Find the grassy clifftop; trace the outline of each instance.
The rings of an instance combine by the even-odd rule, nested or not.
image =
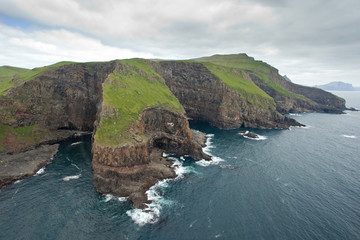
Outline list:
[[[256,60],[255,59],[244,54],[232,54],[230,55],[217,55],[195,59],[194,61],[200,62],[207,66],[209,70],[213,72],[218,77],[226,84],[230,87],[236,90],[244,91],[250,94],[255,94],[267,99],[272,98],[262,90],[248,78],[244,77],[245,75],[250,74],[254,75],[263,81],[264,84],[284,96],[311,102],[311,100],[299,94],[294,93],[288,90],[283,86],[272,76],[273,72],[278,72],[275,68],[264,62]],[[238,72],[237,77],[229,76],[228,72]]]
[[[183,113],[185,112],[182,106],[166,85],[164,80],[155,71],[151,66],[149,61],[141,59],[120,60],[119,69],[115,70],[108,78],[103,85],[103,90],[104,98],[101,122],[95,136],[98,143],[108,145],[119,145],[133,141],[131,135],[137,134],[130,128],[139,121],[143,109],[149,107],[155,107],[160,106],[170,110]],[[136,136],[143,138],[145,136]]]
[[[47,66],[31,69],[20,68],[7,66],[1,66],[0,69],[0,97],[4,96],[12,87],[16,87],[27,81],[31,80],[39,76],[46,71],[52,69],[65,65],[69,64],[73,64],[75,62],[61,62]]]

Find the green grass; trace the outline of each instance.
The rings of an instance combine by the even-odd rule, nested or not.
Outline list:
[[[14,128],[6,125],[0,125],[0,150],[4,150],[5,148],[5,141],[6,137],[10,136],[14,136],[16,140],[16,143],[21,144],[34,144],[42,140],[44,135],[48,133],[48,131],[37,126],[37,125]]]
[[[251,85],[240,84],[239,85],[240,81],[236,81],[231,77],[224,76],[224,74],[220,74],[213,70],[212,63],[221,66],[228,67],[242,71],[250,72],[252,73],[264,81],[264,83],[286,97],[290,97],[303,100],[305,101],[312,102],[311,100],[302,95],[291,92],[287,90],[276,81],[271,78],[270,72],[273,67],[261,61],[257,61],[250,57],[245,54],[233,54],[231,55],[217,55],[195,59],[194,60],[198,62],[201,62],[205,65],[216,75],[230,87],[236,90],[242,89],[250,94],[254,94],[259,95],[259,91]],[[261,97],[267,97],[265,96],[260,94]],[[269,97],[269,96],[265,93]]]
[[[238,92],[247,94],[251,95],[255,95],[269,100],[272,100],[272,98],[250,80],[245,78],[243,74],[243,72],[233,68],[220,66],[210,63],[204,63],[205,66],[215,75],[231,88],[238,91]]]
[[[75,62],[60,62],[55,64],[43,67],[37,68],[35,68],[31,70],[27,69],[4,66],[0,67],[0,97],[5,95],[11,87],[16,87],[27,81],[31,80],[39,76],[45,72],[45,71],[53,69],[64,65],[72,64]]]
[[[265,73],[269,73],[272,67],[266,63],[265,63],[261,61],[254,60],[254,58],[250,57],[245,54],[232,54],[230,55],[217,55],[195,59],[194,60],[198,62],[203,62],[201,63],[209,62],[218,65],[227,67],[234,68],[241,70],[260,71]]]
[[[153,107],[160,106],[175,111],[184,113],[184,110],[176,97],[171,92],[165,84],[164,80],[155,72],[148,61],[140,59],[131,59],[120,61],[128,66],[124,72],[115,72],[111,74],[109,79],[103,84],[104,104],[114,109],[118,113],[111,116],[104,116],[101,121],[100,127],[97,131],[95,137],[98,143],[105,145],[120,145],[129,142],[133,142],[129,135],[126,131],[134,124],[138,121],[143,110],[148,107]]]

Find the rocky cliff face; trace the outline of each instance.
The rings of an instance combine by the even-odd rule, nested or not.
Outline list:
[[[301,125],[294,120],[283,116],[274,109],[269,101],[267,105],[256,105],[249,102],[238,91],[234,90],[229,87],[217,77],[208,70],[203,64],[188,62],[161,62],[156,68],[163,77],[170,89],[179,100],[186,110],[187,116],[195,120],[205,121],[217,127],[226,129],[243,127],[262,128],[287,128],[294,125]]]
[[[331,93],[322,90],[317,88],[303,86],[287,81],[281,76],[279,74],[277,69],[271,68],[269,76],[270,80],[275,83],[283,89],[287,91],[290,94],[283,94],[270,86],[264,80],[260,78],[255,74],[250,72],[249,75],[252,81],[272,97],[273,97],[276,103],[277,110],[282,113],[299,112],[314,112],[337,113],[342,113],[346,109],[344,100],[338,97]]]
[[[46,72],[32,80],[27,82],[20,86],[10,90],[4,98],[0,98],[0,104],[5,108],[1,111],[2,117],[2,124],[9,125],[14,127],[38,125],[54,130],[59,129],[69,129],[89,131],[93,131],[93,124],[96,118],[97,106],[100,101],[102,94],[102,83],[109,73],[113,71],[114,67],[114,62],[93,65],[92,72],[87,64],[75,64],[63,66]]]
[[[145,191],[158,180],[175,177],[175,173],[171,166],[172,162],[162,156],[163,152],[190,156],[195,159],[211,159],[202,150],[205,137],[199,133],[190,131],[187,117],[197,120],[205,121],[217,127],[226,129],[243,127],[264,128],[286,128],[300,124],[294,120],[284,116],[279,113],[306,111],[339,112],[345,109],[343,100],[320,90],[292,84],[279,76],[277,70],[246,56],[216,56],[215,60],[219,67],[212,68],[205,63],[172,61],[156,62],[140,59],[134,59],[101,63],[77,63],[53,67],[29,79],[24,75],[18,85],[19,78],[13,76],[14,87],[0,97],[0,155],[6,155],[6,159],[13,162],[11,154],[22,154],[17,162],[21,163],[24,155],[38,155],[38,152],[29,152],[45,144],[53,144],[73,134],[70,130],[93,131],[93,155],[94,185],[99,192],[128,197],[134,202],[135,207],[143,207],[147,199]],[[47,157],[54,153],[56,149],[46,147],[50,150],[41,160],[41,164],[28,162],[32,174],[43,163],[47,163]],[[0,183],[6,184],[15,180],[3,173],[0,177]],[[7,162],[13,171],[12,176],[18,176],[15,170],[20,168]],[[201,61],[211,61],[207,58]]]
[[[187,119],[184,115],[173,112],[160,107],[144,109],[137,127],[137,135],[146,135],[146,141],[142,140],[136,143],[127,143],[121,146],[101,146],[94,138],[93,147],[93,159],[92,163],[94,171],[94,180],[96,189],[103,193],[109,193],[123,197],[129,197],[136,207],[140,208],[144,207],[143,203],[147,202],[146,190],[160,180],[168,178],[174,178],[176,175],[172,168],[168,167],[172,164],[167,159],[162,157],[162,152],[173,153],[179,155],[188,155],[196,159],[209,159],[211,157],[202,152],[201,146],[192,139],[192,135],[190,131]]]

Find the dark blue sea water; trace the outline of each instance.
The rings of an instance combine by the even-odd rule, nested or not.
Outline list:
[[[99,194],[94,190],[91,166],[90,137],[62,142],[59,151],[51,163],[38,175],[7,187],[0,192],[0,239],[154,239],[158,240],[179,239],[360,239],[360,112],[348,112],[341,115],[311,113],[291,115],[300,122],[306,124],[307,128],[291,128],[291,130],[250,130],[263,136],[263,140],[255,140],[247,139],[240,135],[238,130],[223,131],[204,124],[196,124],[192,126],[210,135],[210,146],[206,150],[216,157],[212,164],[196,163],[189,158],[177,159],[177,172],[181,175],[178,179],[157,184],[149,193],[156,201],[151,207],[153,213],[146,213],[134,210],[128,202],[120,201],[116,198]],[[348,106],[360,108],[360,92],[335,92],[348,100]],[[151,220],[150,217],[155,217],[155,223],[144,223]]]

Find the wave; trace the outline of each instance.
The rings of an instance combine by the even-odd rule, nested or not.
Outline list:
[[[242,136],[245,138],[258,141],[261,140],[265,140],[268,138],[266,136],[258,135],[257,133],[258,138],[253,138],[245,136]]]
[[[70,164],[72,165],[76,168],[81,171],[81,170],[76,164],[72,163]]]
[[[45,167],[44,167],[40,169],[35,173],[35,176],[37,176],[44,173],[45,171]]]
[[[17,184],[23,181],[21,180],[17,180],[13,183],[16,184]]]
[[[80,142],[76,142],[69,145],[71,146],[77,145],[83,143],[83,141],[78,141]]]
[[[297,113],[289,113],[290,116],[303,116],[301,114]]]
[[[81,175],[80,173],[79,175],[67,176],[63,178],[63,181],[68,181],[76,179],[78,179],[82,176]]]
[[[127,197],[115,197],[114,195],[110,194],[105,194],[104,197],[105,195],[105,199],[102,201],[107,202],[108,202],[113,199],[116,200],[121,201],[119,202],[123,202],[127,201]]]
[[[148,204],[145,204],[147,208],[141,209],[137,209],[137,208],[129,210],[126,213],[136,224],[140,226],[144,226],[146,224],[153,224],[157,222],[160,218],[160,213],[162,208],[164,204],[167,204],[167,201],[161,196],[160,191],[162,189],[167,187],[169,179],[165,179],[165,180],[160,181],[151,187],[146,193],[148,197],[148,200],[152,202]]]
[[[171,166],[174,170],[177,176],[175,179],[165,179],[158,182],[154,185],[146,192],[148,199],[152,203],[146,204],[146,209],[132,209],[127,211],[126,213],[137,225],[142,226],[146,224],[153,224],[157,222],[160,218],[161,211],[164,206],[173,204],[173,201],[165,199],[162,194],[163,190],[169,186],[169,181],[175,181],[184,177],[185,174],[192,173],[196,173],[195,169],[190,166],[183,166],[183,163],[178,159],[185,160],[184,158],[169,157],[169,154],[164,153],[163,155],[175,161],[173,163]]]
[[[346,135],[344,134],[340,136],[347,138],[355,139],[358,137],[354,135]]]
[[[212,165],[218,165],[219,163],[224,161],[222,158],[212,155],[210,151],[212,149],[216,147],[212,145],[213,143],[212,141],[214,136],[216,136],[213,134],[207,134],[206,145],[203,149],[202,147],[203,152],[211,156],[212,158],[212,159],[208,161],[203,159],[195,162],[197,163],[195,164],[205,167]]]
[[[254,134],[258,137],[256,138],[254,138],[246,136],[247,135],[244,135],[249,133],[249,131],[247,131],[244,133],[240,132],[239,134],[243,136],[243,137],[247,139],[259,141],[260,140],[265,140],[268,138],[265,136],[260,135],[258,134]]]

